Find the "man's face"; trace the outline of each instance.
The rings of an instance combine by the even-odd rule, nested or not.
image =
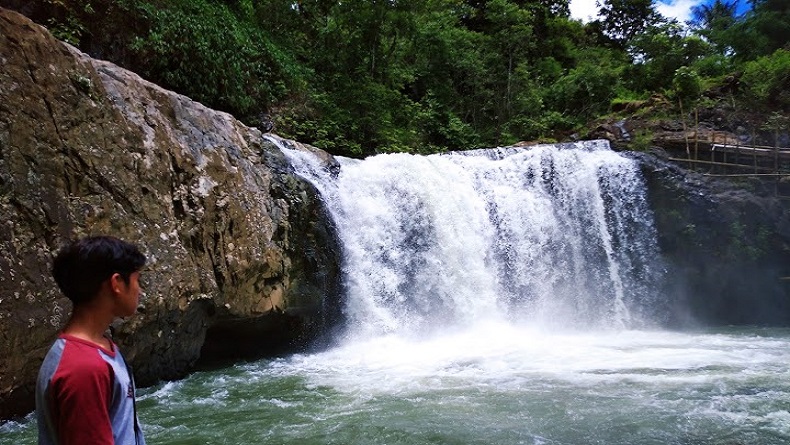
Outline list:
[[[130,274],[128,284],[121,279],[120,288],[120,292],[117,297],[116,315],[122,317],[127,317],[133,315],[136,311],[139,302],[140,290],[139,278],[141,272],[137,271]]]

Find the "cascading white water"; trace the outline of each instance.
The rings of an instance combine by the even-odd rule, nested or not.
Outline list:
[[[565,328],[635,328],[654,322],[657,316],[655,291],[661,272],[652,215],[645,199],[645,188],[636,163],[612,151],[605,140],[573,144],[481,150],[426,156],[403,154],[378,155],[362,161],[340,158],[341,170],[331,175],[311,153],[283,148],[299,174],[316,184],[335,218],[344,249],[347,314],[353,334],[367,335],[391,332],[422,332],[433,327],[462,327],[484,319],[505,318],[513,322]]]

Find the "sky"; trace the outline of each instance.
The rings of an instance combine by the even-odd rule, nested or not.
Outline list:
[[[667,18],[676,18],[679,22],[684,23],[690,19],[692,14],[691,11],[693,7],[703,3],[711,3],[713,0],[655,0],[657,11]],[[571,0],[570,5],[571,16],[586,22],[594,18],[597,12],[596,0]],[[740,0],[738,10],[742,11],[747,2],[744,0]]]

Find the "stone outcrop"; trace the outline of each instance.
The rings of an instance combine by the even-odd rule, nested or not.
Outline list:
[[[0,419],[31,411],[34,378],[43,355],[66,320],[71,306],[58,292],[49,272],[53,252],[70,238],[91,234],[111,234],[139,244],[149,259],[144,275],[144,294],[138,314],[113,326],[114,338],[121,345],[141,384],[183,376],[200,357],[211,359],[302,344],[315,337],[324,322],[337,314],[339,251],[334,230],[314,189],[294,175],[275,138],[243,125],[231,117],[152,84],[110,63],[94,60],[52,37],[46,30],[18,14],[0,8],[0,276]]]
[[[726,145],[748,149],[753,146],[772,149],[776,147],[783,148],[790,146],[790,135],[780,114],[771,117],[743,106],[739,108],[729,101],[721,100],[708,105],[701,104],[690,106],[680,113],[676,110],[679,104],[673,104],[664,96],[654,95],[648,99],[612,104],[617,117],[607,116],[591,124],[586,132],[575,138],[592,139],[608,139],[614,149],[642,151],[651,145],[660,147],[678,157],[687,157],[698,152],[709,152],[717,145]],[[732,78],[718,88],[708,90],[706,94],[717,95],[738,79]]]

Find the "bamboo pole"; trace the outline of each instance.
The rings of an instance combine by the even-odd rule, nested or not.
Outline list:
[[[775,128],[775,133],[774,156],[774,169],[776,173],[779,173],[779,130],[778,125]],[[779,178],[777,178],[775,182],[775,196],[779,196]]]
[[[753,149],[753,158],[754,168],[755,174],[757,171],[757,151]],[[754,144],[756,140],[756,137],[754,127],[752,130],[752,143]]]
[[[680,115],[681,120],[683,127],[683,131],[685,142],[687,158],[689,160],[688,167],[690,170],[692,167],[689,140],[686,121],[686,117],[683,111],[682,99],[678,98],[679,103]]]
[[[695,154],[694,159],[697,160],[698,158],[699,146],[698,131],[699,127],[698,108],[695,107],[695,131],[694,135],[695,143]]]
[[[726,164],[728,163],[727,156],[727,150],[723,150],[723,157],[722,162]],[[715,144],[715,130],[713,140]],[[724,137],[726,143],[726,132]],[[727,170],[725,168],[725,174]]]
[[[772,168],[766,167],[754,167],[747,165],[738,164],[734,164],[730,163],[726,164],[719,162],[703,160],[690,160],[681,158],[677,158],[669,157],[668,160],[678,162],[691,162],[696,164],[709,165],[722,166],[744,168],[754,168],[758,170],[767,171],[772,173],[770,174],[776,174]]]
[[[740,149],[745,150],[751,151],[759,157],[768,157],[773,158],[775,154],[773,146],[767,149],[764,148],[754,147],[741,146]],[[711,144],[715,146],[717,151],[724,151],[733,152],[736,146],[717,144]],[[780,149],[779,153],[780,161],[782,158],[786,158],[790,160],[790,151],[784,152]]]
[[[774,167],[777,172],[778,172],[779,168],[779,143],[778,141],[779,137],[779,133],[778,129],[779,128],[775,129],[775,134],[774,155]]]
[[[740,136],[739,138],[736,134],[736,140],[735,163],[738,164],[740,163]]]
[[[706,174],[703,176],[716,177],[781,177],[790,177],[790,173],[745,173],[743,174]],[[730,164],[728,165],[735,166],[734,164]]]

